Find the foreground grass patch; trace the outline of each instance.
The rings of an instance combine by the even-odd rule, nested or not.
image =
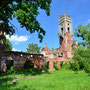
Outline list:
[[[17,76],[17,78],[18,76],[20,80],[18,80],[16,85],[12,85],[11,81],[4,82],[0,82],[0,90],[7,90],[5,89],[10,90],[90,90],[90,76],[89,76],[83,71],[81,71],[77,74],[76,74],[72,71],[61,70],[59,71],[52,71],[49,73],[42,74],[33,76],[29,75],[23,75],[25,74],[17,75],[10,75],[11,78],[12,76],[12,78]]]

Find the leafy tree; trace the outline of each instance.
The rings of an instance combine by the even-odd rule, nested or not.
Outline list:
[[[72,69],[74,64],[72,63],[76,62],[76,64],[74,65],[78,64],[80,69],[84,69],[86,71],[84,72],[90,73],[90,49],[89,48],[80,47],[76,48],[74,50],[73,56],[74,55],[72,59],[73,62],[71,63]],[[75,67],[76,67],[77,66],[75,66]]]
[[[27,52],[37,53],[40,53],[40,47],[36,44],[31,43],[28,45]]]
[[[5,33],[11,35],[14,33],[15,33],[15,28],[11,25],[9,24],[11,24],[10,21],[11,19],[12,21],[13,17],[17,17],[16,18],[20,24],[22,26],[20,27],[25,27],[27,31],[31,32],[29,33],[34,33],[36,31],[38,34],[38,38],[40,38],[40,42],[42,42],[43,36],[45,36],[45,30],[41,27],[39,21],[38,23],[37,17],[39,13],[38,9],[42,9],[45,10],[47,15],[50,15],[50,5],[52,0],[0,0],[0,20],[4,21],[4,25],[3,23],[4,27]]]
[[[77,37],[81,37],[82,40],[81,45],[86,46],[90,46],[90,22],[89,24],[82,26],[81,24],[79,25],[78,26],[75,30],[76,30],[75,35]]]
[[[79,65],[80,69],[84,69],[86,71],[84,72],[90,73],[90,22],[89,24],[82,26],[83,25],[78,25],[78,27],[74,30],[76,30],[75,35],[76,37],[80,37],[82,39],[80,43],[80,45],[83,45],[84,47],[79,46],[78,48],[74,48],[74,53],[72,54],[74,54],[73,58],[72,58],[74,62],[78,62],[76,63]]]
[[[9,40],[10,39],[4,38],[4,42],[6,47],[8,48],[7,51],[11,51],[12,49],[12,45]]]

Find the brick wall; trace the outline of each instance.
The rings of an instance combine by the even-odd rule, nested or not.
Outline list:
[[[41,68],[44,66],[45,62],[43,55],[41,54],[28,53],[20,52],[14,52],[10,51],[12,52],[2,52],[2,56],[0,56],[0,68],[1,66],[1,62],[4,58],[5,61],[9,60],[13,60],[14,61],[14,65],[20,68],[24,68],[24,63],[29,60],[32,60],[34,63],[34,67],[38,68],[36,67]],[[0,55],[1,55],[1,54],[0,53]]]

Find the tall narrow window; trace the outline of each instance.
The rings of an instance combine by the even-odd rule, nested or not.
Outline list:
[[[68,26],[67,31],[69,34],[70,32],[70,28]]]
[[[62,35],[64,31],[62,27],[61,30]]]

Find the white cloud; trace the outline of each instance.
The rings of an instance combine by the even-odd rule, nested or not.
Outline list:
[[[24,36],[12,35],[10,38],[7,34],[6,37],[7,38],[11,41],[22,42],[24,42],[28,40],[29,37],[30,39],[30,37],[26,35]]]
[[[22,51],[15,48],[12,48],[12,51]]]
[[[90,23],[90,19],[89,20],[88,18],[87,23]]]
[[[18,42],[13,43],[16,45],[18,45]]]

